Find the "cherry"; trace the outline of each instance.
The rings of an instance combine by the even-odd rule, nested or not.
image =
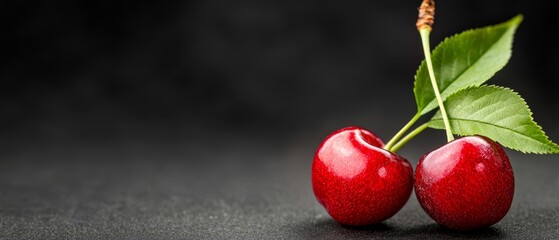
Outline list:
[[[411,195],[413,184],[413,169],[407,160],[382,148],[384,144],[381,139],[369,131],[359,127],[347,127],[334,132],[323,141],[316,152],[312,166],[312,184],[314,193],[318,201],[336,221],[344,225],[359,226],[370,225],[384,221],[398,212],[404,205]]]
[[[514,178],[512,168],[508,158],[501,146],[490,139],[482,136],[467,136],[452,141],[422,157],[419,162],[415,174],[415,192],[420,204],[430,217],[440,224],[449,228],[459,230],[468,230],[493,225],[502,219],[508,211],[512,202],[514,191]]]

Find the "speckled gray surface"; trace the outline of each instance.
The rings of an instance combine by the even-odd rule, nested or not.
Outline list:
[[[193,144],[178,141],[154,144],[139,141],[89,144],[67,143],[33,144],[5,151],[0,162],[0,239],[378,239],[399,238],[422,239],[472,238],[515,239],[559,239],[559,159],[555,156],[525,155],[509,152],[516,175],[516,191],[512,209],[502,221],[492,227],[475,232],[455,232],[439,227],[422,211],[413,195],[405,207],[394,217],[377,226],[359,229],[345,228],[335,223],[315,200],[311,190],[309,169],[314,148],[307,140],[292,141],[277,146],[264,144],[260,141],[232,141],[223,139],[215,144]],[[402,155],[419,156],[420,151],[402,150]]]

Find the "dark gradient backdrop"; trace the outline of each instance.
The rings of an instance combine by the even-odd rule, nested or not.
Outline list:
[[[321,211],[312,197],[308,173],[313,152],[323,137],[335,129],[349,125],[363,125],[387,140],[414,114],[413,77],[422,57],[420,42],[415,26],[419,1],[232,1],[215,0],[149,3],[134,1],[73,1],[0,3],[0,167],[0,188],[0,216],[4,216],[4,230],[16,234],[33,218],[39,226],[60,226],[57,217],[65,216],[64,206],[34,206],[35,188],[42,189],[47,199],[59,193],[48,189],[59,186],[62,196],[72,196],[79,203],[86,201],[81,190],[89,188],[100,200],[126,209],[107,212],[117,215],[122,229],[132,229],[138,208],[107,198],[109,186],[116,192],[131,191],[168,201],[171,195],[193,200],[184,202],[184,209],[201,208],[185,217],[204,216],[207,199],[218,199],[233,209],[250,209],[251,204],[273,205],[270,200],[255,193],[230,193],[221,185],[225,182],[238,183],[231,188],[264,191],[272,186],[289,195],[283,204],[290,207],[290,200]],[[551,35],[556,28],[556,12],[549,1],[457,1],[438,1],[432,46],[447,36],[471,28],[500,23],[522,12],[526,18],[516,34],[511,62],[489,82],[514,88],[528,101],[536,119],[552,139],[559,141],[557,90],[559,86],[559,40]],[[429,130],[401,151],[413,163],[426,151],[445,142],[443,133]],[[140,166],[128,176],[153,188],[132,190],[124,183],[130,166]],[[238,225],[227,225],[213,236],[221,236],[229,229],[243,229],[247,226],[240,219]],[[93,224],[90,229],[103,229],[96,224],[105,220],[93,217],[82,221]],[[187,229],[203,236],[209,232],[185,223]],[[168,186],[164,177],[178,186],[172,191],[153,183]],[[35,217],[45,215],[55,219],[48,225]],[[79,214],[67,218],[78,233],[85,229],[71,223]],[[29,203],[29,209],[16,204],[21,201]],[[66,180],[75,182],[72,188],[63,184]],[[536,161],[549,157],[529,156]],[[92,213],[98,213],[98,207],[91,207]],[[183,195],[173,195],[177,188]]]
[[[163,127],[160,133],[188,137],[190,130],[203,128],[213,132],[230,132],[243,136],[245,132],[292,133],[303,134],[310,129],[333,129],[345,124],[356,123],[367,126],[387,138],[413,114],[414,104],[412,89],[413,76],[422,56],[419,38],[414,26],[418,1],[358,1],[349,3],[342,1],[299,1],[291,3],[267,1],[192,1],[180,3],[141,4],[132,1],[82,2],[69,1],[61,3],[23,3],[2,7],[2,52],[0,100],[2,135],[18,138],[59,138],[86,139],[103,137],[126,136],[132,132],[142,135],[152,125]],[[521,93],[532,106],[536,117],[555,139],[559,138],[554,117],[557,101],[553,94],[558,87],[558,47],[550,32],[554,29],[552,6],[528,1],[440,1],[432,41],[434,46],[445,37],[469,28],[498,23],[520,13],[525,14],[525,20],[518,32],[511,63],[490,82],[512,87]]]

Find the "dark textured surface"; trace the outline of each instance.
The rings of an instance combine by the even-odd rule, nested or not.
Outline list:
[[[286,142],[260,138],[236,139],[230,136],[201,138],[198,144],[177,140],[155,143],[130,139],[97,143],[57,142],[27,144],[4,151],[0,165],[0,239],[89,239],[102,238],[125,239],[375,239],[389,238],[444,239],[458,237],[473,238],[540,239],[557,239],[559,235],[559,178],[557,172],[559,161],[556,156],[540,156],[509,153],[515,171],[517,184],[512,209],[502,221],[492,227],[475,232],[454,232],[439,227],[423,212],[414,196],[398,214],[381,225],[359,229],[344,228],[332,220],[314,198],[310,184],[310,164],[316,141],[322,137],[318,132],[307,136],[296,137]],[[401,151],[414,165],[421,152],[411,149]]]
[[[559,159],[555,156],[523,155],[511,152],[511,161],[516,174],[517,186],[512,211],[494,227],[473,233],[457,233],[441,229],[423,213],[413,195],[402,211],[381,225],[363,229],[343,228],[332,220],[315,200],[310,187],[310,164],[315,149],[325,136],[336,129],[350,125],[362,125],[387,140],[414,114],[413,77],[422,58],[420,43],[415,26],[419,1],[337,1],[194,0],[145,3],[123,1],[0,1],[0,115],[0,239],[294,239],[451,238],[455,237],[478,238],[557,239],[559,234]],[[557,90],[559,86],[559,48],[550,33],[555,27],[556,10],[552,1],[437,1],[437,17],[432,37],[433,46],[448,36],[466,29],[498,23],[522,12],[526,18],[518,30],[510,63],[488,83],[514,88],[530,105],[536,119],[553,140],[559,140]],[[442,143],[445,134],[428,131],[402,149],[401,154],[414,163],[424,153]]]

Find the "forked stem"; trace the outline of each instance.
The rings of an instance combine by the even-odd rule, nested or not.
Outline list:
[[[421,5],[419,9],[419,16],[416,25],[421,37],[425,58],[430,78],[432,85],[441,113],[445,127],[448,142],[454,140],[451,129],[450,124],[437,83],[435,76],[431,58],[431,53],[430,49],[429,36],[434,22],[435,6],[434,0],[424,0]]]
[[[418,127],[408,134],[401,140],[392,147],[391,150],[392,152],[396,152],[397,151],[406,144],[412,139],[428,127],[427,124],[428,123],[425,123]]]
[[[431,53],[429,40],[429,36],[434,22],[435,6],[434,0],[424,0],[419,8],[418,22],[416,22],[416,26],[420,34],[424,53],[429,75],[437,102],[439,106],[445,127],[448,142],[454,140],[451,129],[448,117],[437,83],[435,76],[431,58]],[[395,152],[398,150],[414,137],[427,128],[427,124],[424,124],[418,127],[401,139],[402,137],[421,116],[421,112],[418,112],[383,148],[391,152]]]
[[[393,149],[394,146],[397,142],[411,127],[420,117],[421,116],[419,112],[399,131],[385,146],[384,149],[385,149],[391,152],[395,152],[396,150]]]

